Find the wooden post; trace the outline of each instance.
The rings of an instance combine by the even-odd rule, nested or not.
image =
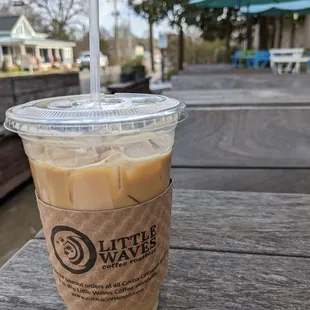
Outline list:
[[[270,47],[275,48],[276,46],[276,38],[277,22],[276,17],[271,17],[271,21],[272,31],[270,41]]]
[[[253,27],[253,17],[250,15],[248,15],[247,18],[247,50],[252,50],[253,44],[252,25]]]
[[[269,35],[268,22],[268,18],[264,16],[259,16],[259,23],[260,27],[259,36],[259,49],[262,50],[268,50],[269,48]]]
[[[21,63],[21,70],[23,71],[25,69],[26,53],[26,49],[24,45],[22,44],[20,45]]]
[[[153,37],[153,23],[150,17],[149,19],[149,40],[150,52],[150,56],[151,68],[152,72],[155,72],[154,55]]]
[[[178,51],[178,70],[181,71],[183,70],[184,54],[184,34],[182,26],[180,26],[179,34]]]
[[[35,48],[35,56],[39,61],[41,57],[40,53],[40,49],[37,45]]]
[[[2,46],[0,44],[0,64],[1,66],[4,58]]]
[[[310,15],[306,15],[305,18],[305,32],[304,30],[305,35],[304,39],[305,45],[304,43],[305,48],[309,49],[310,47]]]
[[[290,43],[290,47],[293,48],[294,48],[295,44],[296,29],[296,25],[297,21],[293,18],[291,29]]]
[[[49,63],[50,61],[53,57],[52,50],[52,48],[48,48],[48,59]]]
[[[284,17],[282,14],[279,19],[279,33],[278,44],[278,48],[281,48],[282,44],[283,35],[284,21]]]
[[[161,49],[161,55],[162,57],[161,62],[162,78],[162,82],[165,82],[165,50],[163,49]]]
[[[227,12],[226,29],[226,38],[225,42],[226,56],[226,61],[229,62],[230,60],[230,44],[232,29],[232,25],[230,19],[232,15],[232,9],[229,8]]]

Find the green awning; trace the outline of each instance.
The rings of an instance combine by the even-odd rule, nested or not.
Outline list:
[[[278,16],[286,14],[290,14],[297,13],[301,15],[309,14],[310,12],[310,1],[308,0],[301,0],[297,1],[293,1],[285,3],[274,3],[266,5],[251,5],[247,7],[241,7],[240,12],[240,13],[245,14],[262,14],[268,16]]]
[[[198,6],[202,7],[219,8],[223,8],[228,7],[232,8],[237,7],[247,7],[253,5],[261,5],[275,3],[294,2],[296,1],[288,0],[237,0],[190,0],[189,4],[197,5]],[[296,0],[297,3],[301,0]],[[310,2],[310,0],[307,1]]]

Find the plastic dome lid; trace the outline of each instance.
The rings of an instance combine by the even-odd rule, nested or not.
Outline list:
[[[60,97],[38,100],[10,108],[6,113],[5,128],[22,135],[49,136],[110,135],[123,134],[158,129],[176,124],[187,117],[184,103],[174,99],[158,95],[132,94],[117,94],[113,95],[101,95],[101,102],[95,103],[91,101],[89,95]]]

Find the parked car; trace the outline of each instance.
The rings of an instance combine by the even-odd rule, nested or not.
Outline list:
[[[88,51],[84,51],[86,52],[81,52],[78,59],[77,58],[77,63],[81,71],[82,70],[85,68],[90,69],[90,52]],[[100,53],[100,66],[102,69],[106,69],[108,66],[108,57],[106,56],[102,53]]]

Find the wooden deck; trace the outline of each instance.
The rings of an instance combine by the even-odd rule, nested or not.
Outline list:
[[[306,309],[310,308],[309,296],[310,292],[310,274],[308,266],[310,258],[309,227],[309,213],[310,195],[294,195],[251,193],[192,191],[176,190],[174,196],[172,231],[169,274],[161,292],[159,310],[186,309],[217,310],[228,309],[252,309],[259,310]],[[48,257],[45,241],[41,233],[38,239],[32,240],[10,261],[0,271],[0,310],[66,310],[56,290]]]
[[[180,75],[174,91],[165,94],[187,102],[189,118],[178,127],[172,165],[172,175],[175,181],[169,275],[163,286],[160,297],[159,310],[192,309],[198,310],[248,309],[259,310],[310,309],[310,272],[308,266],[310,259],[310,217],[309,212],[310,190],[310,102],[309,79],[307,75],[275,77],[264,72],[254,76],[245,73],[237,75],[224,73],[228,68],[224,66],[213,76],[214,67],[187,68],[191,72]],[[0,269],[0,310],[66,310],[65,305],[57,293],[48,257],[44,233],[40,232]],[[41,224],[33,224],[34,217],[38,221],[32,186],[28,186],[26,196],[15,197],[1,214],[20,221],[19,229],[10,222],[3,226],[0,222],[1,248],[6,248],[10,243],[15,248],[30,236],[34,236]],[[2,161],[2,169],[6,171],[8,163],[18,168],[23,167],[29,172],[20,142],[16,137],[6,141],[4,149],[9,158],[9,162]],[[3,173],[3,181],[6,176],[15,177],[15,173],[7,174]]]

